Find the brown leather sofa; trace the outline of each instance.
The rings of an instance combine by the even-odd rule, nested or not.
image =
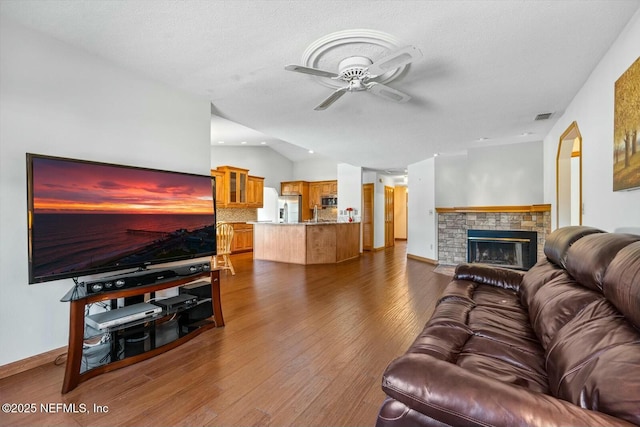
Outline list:
[[[594,228],[573,226],[559,229],[548,235],[544,250],[546,257],[526,272],[475,264],[459,265],[453,278],[440,299],[433,315],[407,352],[390,364],[384,373],[382,386],[387,396],[378,415],[377,426],[567,426],[607,426],[640,425],[640,236],[602,232]]]

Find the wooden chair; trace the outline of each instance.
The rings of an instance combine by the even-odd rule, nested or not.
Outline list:
[[[231,224],[224,223],[219,223],[216,227],[217,253],[213,258],[213,264],[214,268],[229,269],[234,276],[236,274],[230,258],[231,250],[231,245],[234,234],[234,230]],[[221,257],[220,264],[218,257]]]

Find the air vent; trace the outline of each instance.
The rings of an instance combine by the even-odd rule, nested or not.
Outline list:
[[[536,116],[534,120],[537,121],[541,120],[545,120],[549,119],[552,115],[554,113],[541,113]]]

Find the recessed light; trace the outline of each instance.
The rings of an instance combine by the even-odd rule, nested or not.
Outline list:
[[[261,141],[260,144],[262,145],[266,145],[267,144],[266,141]]]
[[[218,144],[223,144],[226,142],[222,141],[218,141]]]
[[[247,143],[247,141],[243,141],[239,144],[246,145]]]
[[[482,142],[487,140],[490,138],[486,137],[481,137],[477,139],[478,142]]]
[[[532,134],[532,132],[524,132],[519,135],[521,136],[528,136]]]
[[[310,154],[314,154],[314,151],[312,150],[308,150],[309,155]]]
[[[439,155],[439,153],[434,153],[434,157],[438,157]]]

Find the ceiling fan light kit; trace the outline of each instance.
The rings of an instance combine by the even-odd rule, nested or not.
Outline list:
[[[305,52],[303,63],[307,65],[286,65],[285,70],[297,72],[323,78],[319,80],[322,84],[338,88],[314,109],[318,111],[326,109],[347,92],[355,92],[368,91],[373,94],[391,101],[400,103],[408,101],[411,97],[406,94],[383,84],[398,77],[409,64],[422,57],[420,50],[413,46],[405,46],[397,48],[396,44],[390,41],[391,37],[379,32],[368,33],[364,36],[358,32],[366,32],[370,30],[351,30],[345,32],[333,33],[312,44]],[[337,65],[338,73],[315,68],[316,63],[320,61],[322,54],[331,49],[340,49],[345,52],[345,45],[354,44],[353,48],[371,50],[368,46],[373,44],[375,50],[380,51],[381,46],[383,51],[382,57],[374,61],[363,55],[350,55],[341,59]]]

